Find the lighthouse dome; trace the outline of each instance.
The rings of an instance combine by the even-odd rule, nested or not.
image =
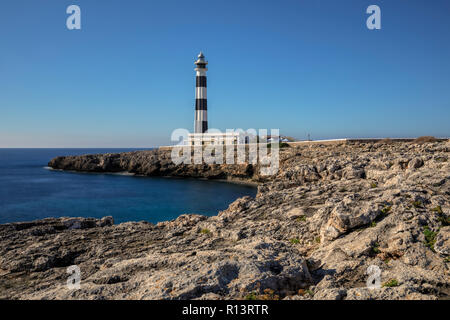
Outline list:
[[[200,52],[198,56],[198,58],[195,62],[195,64],[196,64],[198,68],[205,68],[206,70],[206,65],[209,63],[205,61],[205,57],[203,53],[204,52]]]

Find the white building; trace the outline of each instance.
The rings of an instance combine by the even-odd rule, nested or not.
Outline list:
[[[207,133],[189,133],[188,144],[193,146],[196,145],[229,145],[244,144],[248,143],[248,139],[246,134],[238,132],[215,133],[211,133],[205,132]]]

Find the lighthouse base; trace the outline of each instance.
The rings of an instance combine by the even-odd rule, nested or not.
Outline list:
[[[188,139],[186,144],[191,145],[232,145],[243,144],[247,143],[246,135],[242,133],[236,132],[229,132],[225,133],[191,133],[188,135]]]

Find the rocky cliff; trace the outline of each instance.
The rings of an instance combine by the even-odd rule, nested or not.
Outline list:
[[[303,145],[282,149],[280,168],[277,175],[265,180],[258,176],[257,169],[249,165],[233,166],[176,166],[170,163],[167,152],[162,150],[103,155],[55,158],[48,165],[59,169],[101,172],[106,171],[128,171],[136,174],[246,179],[259,182],[257,198],[240,198],[213,218],[188,213],[175,220],[154,225],[146,222],[114,224],[108,217],[101,220],[77,218],[48,219],[32,222],[0,225],[0,298],[63,299],[381,299],[445,299],[449,297],[450,209],[450,143],[380,142]],[[66,267],[77,264],[81,271],[81,290],[68,290]],[[366,286],[370,285],[380,283],[381,288],[371,289]],[[381,273],[378,281],[376,274],[378,267]]]
[[[249,164],[221,165],[217,164],[209,165],[205,164],[197,165],[189,165],[185,164],[175,165],[172,160],[170,150],[156,149],[155,150],[141,151],[113,154],[102,154],[78,156],[56,157],[49,162],[48,166],[55,169],[70,170],[86,172],[129,172],[137,175],[156,176],[189,177],[199,178],[256,181],[264,180],[259,174],[258,166]]]

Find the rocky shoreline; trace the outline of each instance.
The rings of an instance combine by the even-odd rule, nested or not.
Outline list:
[[[0,299],[448,299],[450,295],[449,259],[450,249],[450,141],[439,141],[426,143],[381,141],[332,143],[328,144],[298,145],[280,149],[280,171],[273,177],[259,176],[259,167],[250,165],[174,165],[167,150],[138,151],[130,153],[60,157],[51,160],[49,166],[56,169],[90,172],[128,172],[141,175],[236,180],[258,183],[258,192],[255,198],[246,197],[238,199],[214,218],[185,213],[175,220],[153,224],[145,222],[131,222],[114,225],[111,216],[102,219],[66,218],[0,225]],[[66,267],[77,264],[81,271],[81,290],[68,290]],[[369,289],[366,282],[372,276],[370,266],[377,266],[381,271],[381,288]]]
[[[156,149],[154,150],[129,152],[114,154],[102,154],[78,156],[57,157],[51,160],[48,164],[49,167],[55,169],[76,171],[81,172],[104,172],[111,173],[126,172],[137,175],[148,176],[181,177],[214,179],[250,181],[256,182],[264,180],[258,174],[257,167],[250,164],[222,165],[184,165],[186,164],[175,165],[172,161],[170,150]]]

